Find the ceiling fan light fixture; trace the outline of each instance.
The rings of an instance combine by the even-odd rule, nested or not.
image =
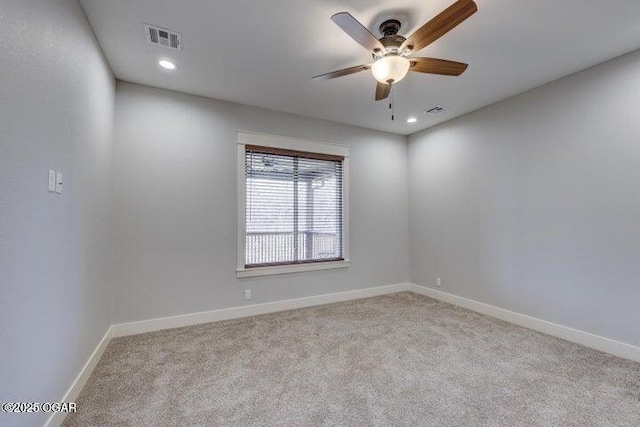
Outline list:
[[[408,73],[410,66],[410,62],[406,57],[394,55],[390,55],[379,59],[371,65],[371,69],[373,76],[378,82],[386,84],[396,83],[403,79]]]
[[[386,19],[379,28],[383,37],[379,38],[375,37],[367,28],[348,12],[340,12],[333,15],[330,19],[337,25],[349,36],[368,51],[373,57],[373,64],[363,64],[314,76],[314,80],[332,79],[357,73],[370,69],[377,83],[375,91],[375,100],[380,101],[388,98],[391,93],[393,85],[403,79],[409,71],[419,73],[452,76],[458,76],[464,72],[469,65],[464,63],[436,58],[418,57],[407,57],[423,49],[443,36],[474,14],[478,9],[474,0],[456,0],[453,4],[424,24],[407,37],[398,34],[401,26],[401,20],[394,18]]]

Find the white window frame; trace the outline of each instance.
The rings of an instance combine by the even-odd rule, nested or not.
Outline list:
[[[263,134],[254,132],[238,131],[237,150],[237,217],[238,223],[237,246],[237,263],[236,274],[238,278],[250,277],[321,270],[341,268],[346,268],[350,266],[349,249],[350,242],[349,223],[349,146],[280,136]],[[245,145],[251,145],[339,156],[344,157],[342,170],[343,200],[343,231],[344,249],[343,260],[285,265],[245,268],[246,223],[245,164]]]

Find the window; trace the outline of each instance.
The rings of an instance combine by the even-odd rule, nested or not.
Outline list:
[[[238,276],[242,277],[320,269],[346,267],[348,263],[346,184],[348,160],[348,147],[301,140],[239,132],[239,212],[241,217],[238,240],[239,249]]]

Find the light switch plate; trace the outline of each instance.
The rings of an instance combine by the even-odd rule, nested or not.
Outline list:
[[[63,174],[59,172],[56,173],[56,178],[55,191],[56,193],[61,194],[62,192],[63,178]]]
[[[55,171],[50,169],[48,173],[48,191],[51,192],[55,192],[56,188],[56,175]]]

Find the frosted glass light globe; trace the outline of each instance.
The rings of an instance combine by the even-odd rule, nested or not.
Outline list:
[[[373,63],[371,70],[374,77],[378,82],[387,84],[392,83],[397,83],[405,77],[409,70],[410,66],[410,62],[407,58],[400,56],[386,56]]]

